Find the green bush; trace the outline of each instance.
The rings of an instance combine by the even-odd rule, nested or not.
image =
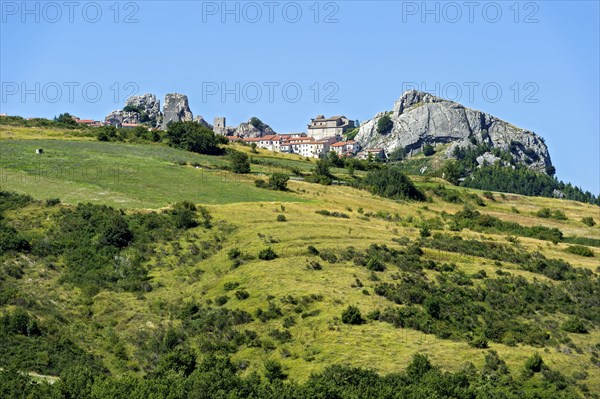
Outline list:
[[[250,294],[246,290],[242,289],[235,291],[235,295],[238,300],[244,300],[248,298],[249,298]]]
[[[393,122],[389,115],[387,114],[379,118],[379,119],[377,123],[377,132],[380,134],[385,134],[390,132],[393,126]]]
[[[186,121],[184,122],[173,122],[169,124],[165,135],[168,145],[174,147],[197,153],[211,155],[220,155],[224,152],[218,146],[217,139],[214,132],[207,128],[195,122]]]
[[[215,297],[215,301],[214,301],[217,306],[221,306],[227,303],[229,299],[228,296],[224,295],[220,296],[219,295],[216,299]]]
[[[271,247],[267,247],[267,248],[260,250],[258,254],[258,258],[262,260],[272,260],[278,257],[278,256],[275,252]]]
[[[279,222],[283,222],[287,221],[286,216],[282,214],[278,214],[276,220]]]
[[[179,203],[174,204],[171,214],[175,223],[175,226],[180,229],[189,229],[198,226],[197,213],[196,214],[197,209],[195,205],[189,201],[177,202]]]
[[[423,193],[416,188],[411,180],[396,166],[392,166],[378,170],[369,172],[363,181],[362,186],[374,194],[393,199],[409,199],[422,201],[426,199]]]
[[[524,366],[526,370],[531,372],[536,373],[541,371],[544,364],[542,357],[537,352],[527,359]]]
[[[386,269],[385,265],[380,259],[372,257],[367,262],[367,266],[366,264],[367,269],[372,270],[370,271],[382,272]]]
[[[434,154],[435,152],[435,151],[432,145],[428,144],[425,144],[423,147],[423,154],[426,156],[430,156]]]
[[[287,375],[283,372],[283,368],[281,364],[274,360],[268,360],[264,362],[265,373],[265,377],[268,381],[272,382],[276,380],[283,380],[287,378]]]
[[[357,307],[353,306],[348,306],[342,313],[341,319],[344,324],[359,325],[364,323],[364,320],[361,315],[360,311]]]
[[[47,199],[45,203],[47,207],[50,207],[58,205],[62,202],[61,201],[59,198],[50,198],[52,199]]]
[[[484,335],[483,334],[479,334],[470,339],[468,342],[469,345],[475,348],[482,349],[488,348],[488,342]]]
[[[572,245],[574,246],[569,246],[564,250],[567,252],[578,255],[586,257],[594,257],[594,252],[589,248],[585,246],[579,245]]]
[[[590,227],[592,227],[596,225],[596,223],[592,217],[585,217],[580,221],[586,225]]]
[[[249,159],[248,155],[242,152],[231,150],[229,153],[229,158],[232,172],[238,174],[245,174],[250,173],[251,168]]]
[[[287,191],[287,184],[289,180],[289,176],[284,173],[275,172],[270,175],[267,183],[267,187],[272,190]]]
[[[584,334],[588,333],[588,330],[585,324],[582,320],[577,317],[571,317],[563,323],[562,322],[561,329],[563,330],[572,333]]]

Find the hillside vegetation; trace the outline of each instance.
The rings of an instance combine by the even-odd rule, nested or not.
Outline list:
[[[236,144],[222,147],[248,154],[250,174],[231,173],[232,157],[196,154],[160,144],[100,142],[93,137],[66,135],[55,129],[5,126],[0,130],[0,396],[124,398],[175,397],[363,398],[367,397],[548,398],[600,397],[600,372],[600,214],[598,206],[573,201],[499,193],[455,186],[434,177],[402,175],[397,169],[352,170],[330,167],[294,156],[258,151]],[[291,177],[283,183],[269,184],[280,174]],[[341,184],[321,185],[310,180]]]

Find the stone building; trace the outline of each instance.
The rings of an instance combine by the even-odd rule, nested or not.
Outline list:
[[[354,122],[343,116],[334,116],[329,118],[325,118],[324,115],[318,115],[316,118],[312,119],[310,124],[308,126],[308,135],[318,140],[329,137],[336,136],[340,136],[347,131],[352,129],[355,127]]]
[[[224,117],[215,117],[214,119],[213,130],[215,134],[223,135],[227,135],[226,118]]]

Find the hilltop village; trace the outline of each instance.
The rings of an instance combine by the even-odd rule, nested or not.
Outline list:
[[[131,129],[142,126],[152,129],[166,130],[169,123],[185,121],[193,121],[206,127],[234,142],[240,141],[270,151],[295,154],[311,158],[319,158],[332,151],[343,157],[355,157],[360,159],[375,158],[386,159],[386,153],[382,148],[362,149],[359,143],[352,139],[358,132],[358,123],[342,115],[329,117],[319,115],[308,123],[306,132],[276,133],[271,127],[254,117],[236,127],[227,126],[225,117],[215,117],[212,125],[201,116],[194,117],[190,109],[187,95],[172,93],[166,95],[162,111],[160,107],[160,102],[153,93],[129,98],[123,110],[116,110],[108,114],[103,121],[75,118],[75,122],[93,127],[108,126]]]

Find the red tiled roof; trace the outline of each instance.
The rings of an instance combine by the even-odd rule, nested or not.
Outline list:
[[[342,147],[348,144],[346,143],[348,142],[337,142],[333,144],[331,144],[331,147]]]

